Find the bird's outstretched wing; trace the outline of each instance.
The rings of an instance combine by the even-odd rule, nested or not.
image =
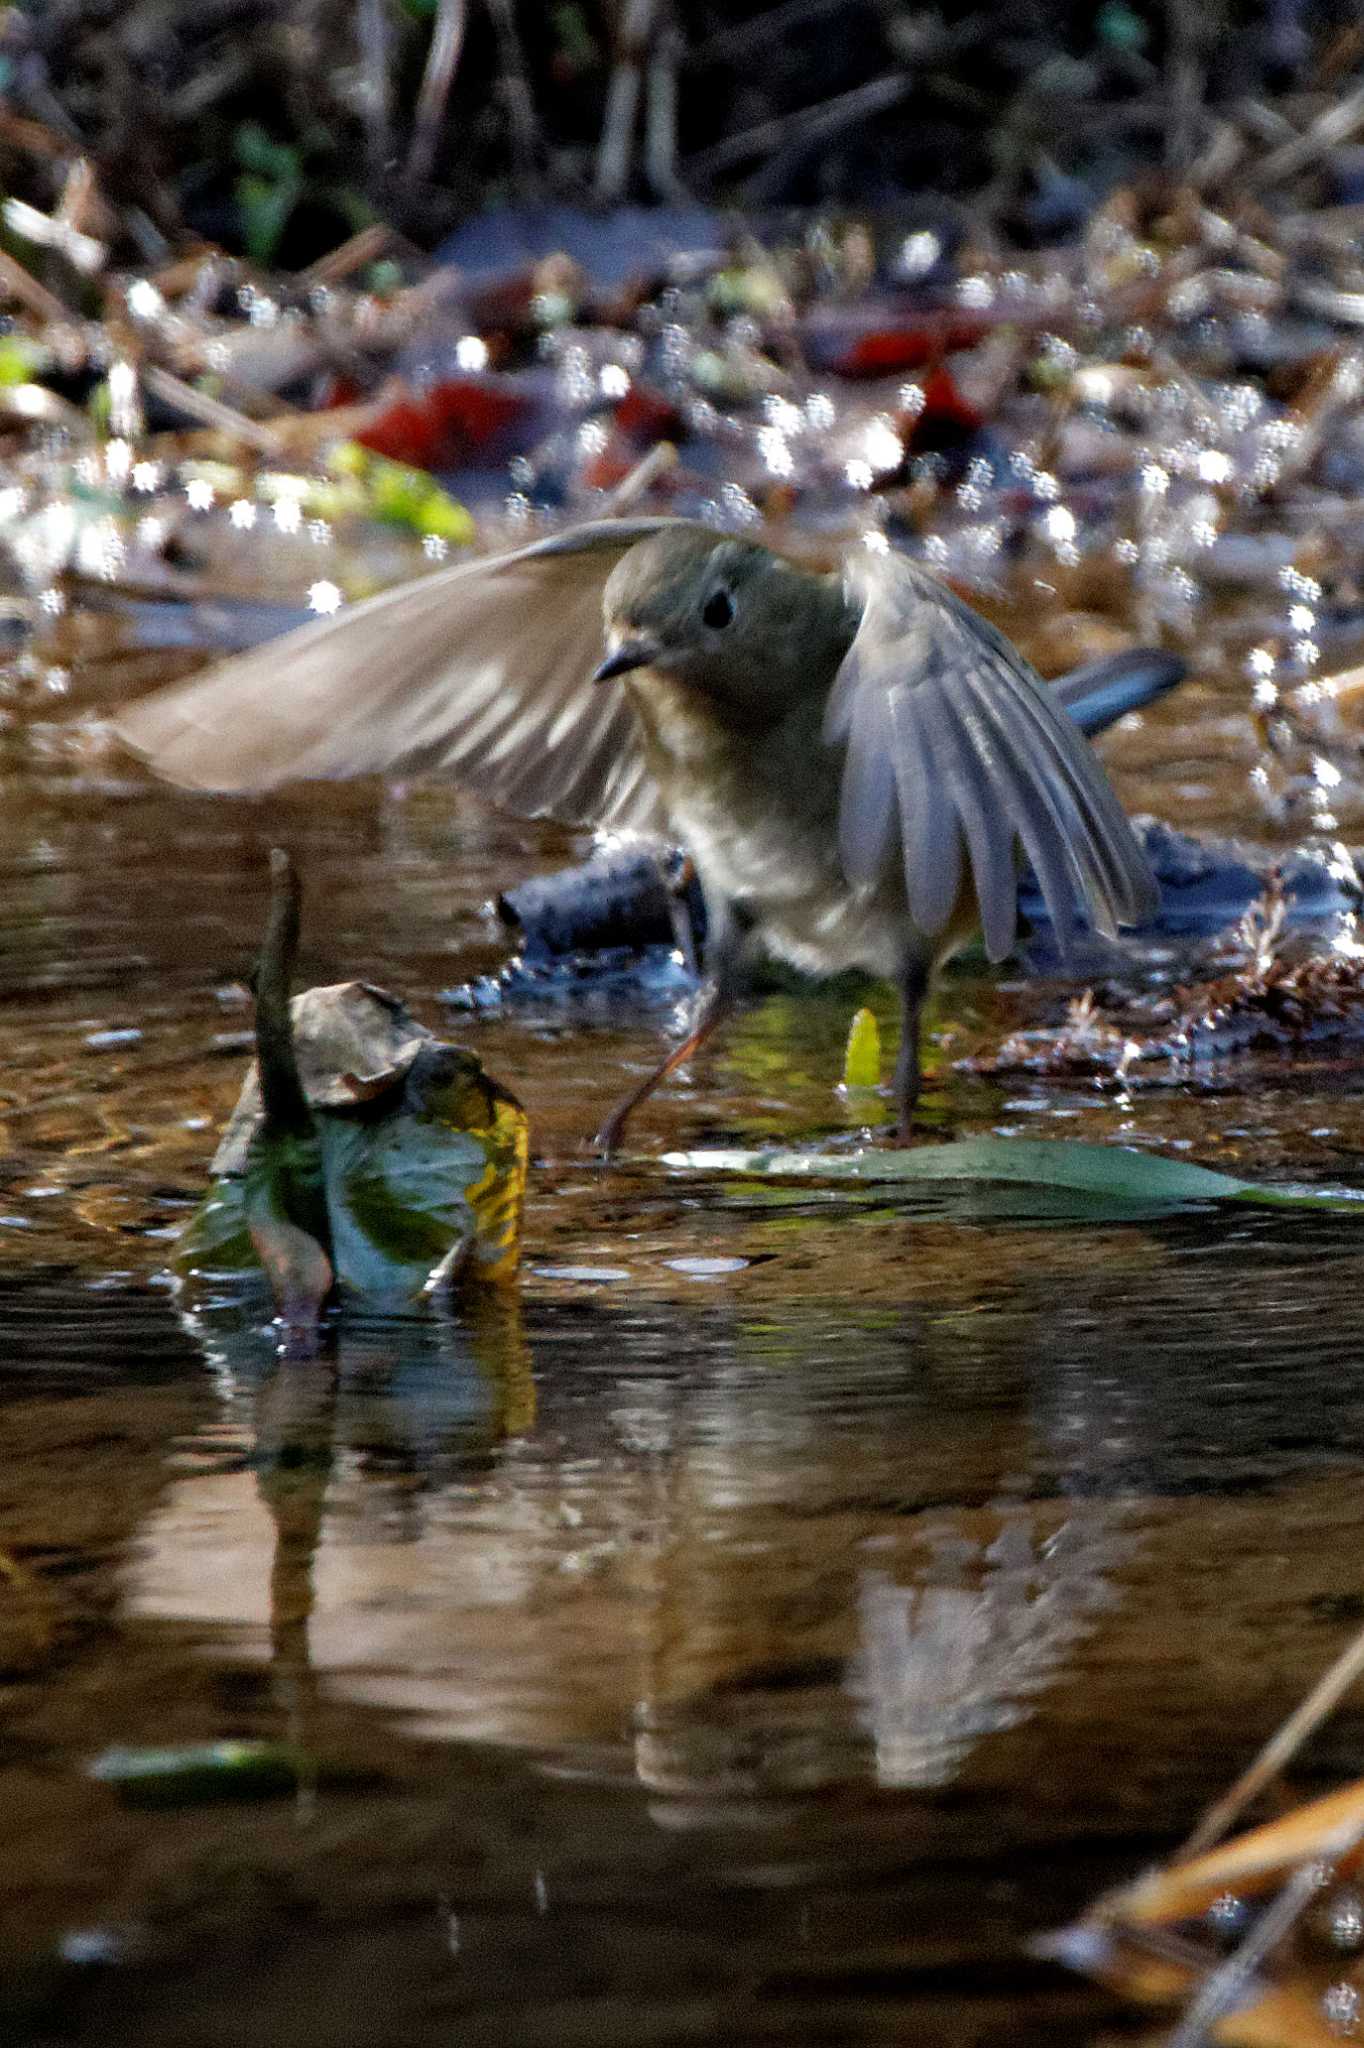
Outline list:
[[[602,592],[613,566],[634,543],[678,521],[643,517],[583,525],[514,552],[462,563],[405,584],[135,703],[114,722],[116,735],[164,778],[202,790],[258,792],[293,779],[335,779],[374,773],[445,770],[516,813],[662,832],[665,822],[632,707],[620,683],[590,680],[602,648]]]
[[[1084,918],[1106,935],[1154,915],[1159,890],[1107,776],[1079,730],[1025,661],[993,627],[920,568],[901,557],[865,553],[851,559],[846,573],[853,596],[862,602],[861,622],[833,687],[826,717],[826,736],[847,743],[839,821],[841,859],[851,882],[872,884],[902,860],[911,918],[928,937],[938,936],[950,922],[967,863],[990,959],[1004,958],[1015,939],[1017,849],[1031,862],[1061,945]]]

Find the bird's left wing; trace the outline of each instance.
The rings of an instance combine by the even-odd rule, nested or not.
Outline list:
[[[409,582],[137,702],[114,722],[115,733],[160,775],[193,788],[220,791],[263,791],[288,780],[443,770],[518,813],[661,832],[667,827],[631,703],[618,682],[592,683],[602,644],[602,593],[612,568],[631,545],[677,521],[643,517],[583,525],[514,552],[461,563]]]
[[[850,882],[871,884],[902,861],[911,919],[933,938],[949,925],[967,862],[989,957],[1002,959],[1015,943],[1017,850],[1031,862],[1062,946],[1082,918],[1106,934],[1154,915],[1158,889],[1128,820],[1087,741],[1023,658],[993,627],[920,568],[899,556],[857,554],[844,572],[862,617],[829,699],[825,735],[846,745],[839,823],[841,857]]]

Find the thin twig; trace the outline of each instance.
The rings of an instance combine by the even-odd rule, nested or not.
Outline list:
[[[223,431],[271,456],[278,456],[281,446],[279,436],[272,428],[255,421],[218,399],[198,390],[159,366],[149,365],[143,369],[143,383],[146,390],[187,417],[207,426]]]
[[[783,4],[748,20],[722,28],[692,48],[686,60],[689,66],[699,67],[745,59],[754,52],[776,48],[790,29],[803,26],[825,15],[845,12],[847,0],[785,0]]]
[[[1281,1943],[1321,1887],[1321,1863],[1315,1858],[1299,1866],[1235,1951],[1207,1976],[1186,2009],[1168,2044],[1168,2048],[1203,2048],[1209,2028],[1243,1997],[1249,1981],[1261,1962]],[[1332,1844],[1331,1853],[1339,1856],[1352,1847],[1364,1832],[1364,1822],[1356,1822]]]
[[[467,25],[467,0],[439,0],[414,117],[413,135],[405,167],[405,176],[414,183],[431,176],[439,132],[452,83],[458,67]]]
[[[523,46],[512,0],[486,0],[498,40],[502,74],[500,83],[507,110],[514,157],[522,182],[530,186],[538,183],[541,148],[540,130]]]
[[[704,180],[745,161],[797,142],[804,144],[831,135],[852,124],[886,110],[908,97],[913,88],[913,80],[902,72],[885,74],[824,102],[759,123],[687,158],[682,170],[688,182]]]
[[[1165,164],[1177,173],[1185,172],[1195,156],[1195,129],[1203,98],[1203,68],[1201,63],[1196,11],[1188,6],[1185,0],[1167,0],[1165,12],[1166,38],[1166,89],[1169,107],[1165,146]]]
[[[70,136],[57,133],[49,126],[41,122],[18,114],[8,107],[0,106],[0,137],[16,148],[43,157],[60,160],[69,156],[73,145]]]
[[[9,198],[0,203],[0,212],[6,225],[17,235],[37,246],[54,250],[82,275],[92,275],[103,266],[108,252],[104,244],[78,230],[58,214],[48,215],[21,199]]]
[[[683,200],[688,196],[677,171],[678,75],[684,48],[682,34],[671,17],[657,34],[646,72],[646,94],[644,156],[646,174],[654,194],[669,200]]]
[[[1234,1785],[1209,1809],[1172,1861],[1178,1864],[1202,1854],[1225,1834],[1251,1800],[1285,1769],[1298,1750],[1364,1672],[1364,1630],[1360,1631],[1300,1704],[1281,1725]]]
[[[614,517],[635,505],[662,475],[666,474],[677,462],[677,449],[672,443],[663,440],[649,450],[614,488],[605,493],[596,516]]]
[[[1331,106],[1301,134],[1286,142],[1258,164],[1251,160],[1242,175],[1248,186],[1258,188],[1281,182],[1306,167],[1321,155],[1345,141],[1364,124],[1364,84],[1344,99]]]
[[[1245,1768],[1231,1789],[1207,1809],[1198,1826],[1171,1861],[1184,1865],[1220,1840],[1244,1809],[1288,1764],[1364,1673],[1364,1631],[1363,1627],[1304,1699],[1278,1728],[1252,1763]]]
[[[335,248],[316,260],[299,273],[299,282],[305,285],[321,285],[341,282],[380,257],[389,244],[392,231],[387,223],[375,222],[360,230]]]
[[[69,308],[8,252],[0,250],[0,295],[6,293],[18,300],[45,322],[67,322],[72,316]]]
[[[363,114],[369,170],[372,179],[380,175],[390,155],[392,126],[391,44],[392,36],[387,0],[358,0],[357,25],[363,93]]]
[[[626,0],[624,17],[620,27],[611,75],[597,158],[594,189],[598,201],[617,201],[628,185],[632,158],[634,135],[646,54],[653,32],[658,0]]]

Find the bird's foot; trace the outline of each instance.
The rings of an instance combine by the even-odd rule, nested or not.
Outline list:
[[[896,1124],[884,1140],[891,1149],[906,1149],[915,1144],[922,1135],[915,1127],[917,1097],[913,1100],[900,1103]]]
[[[610,1114],[594,1135],[586,1141],[586,1149],[595,1155],[602,1165],[607,1166],[613,1164],[625,1130],[626,1116],[617,1111]]]

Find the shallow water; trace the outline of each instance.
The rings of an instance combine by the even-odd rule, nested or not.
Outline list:
[[[41,727],[9,734],[0,809],[0,946],[6,1039],[0,1289],[7,1483],[0,1493],[0,1709],[4,1716],[1,2039],[181,2048],[281,2044],[1090,2043],[1122,2023],[1111,2000],[1024,1954],[1023,1942],[1177,1839],[1360,1622],[1358,1499],[1364,1432],[1356,1337],[1364,1248],[1353,1218],[1239,1210],[1096,1223],[1025,1199],[736,1189],[650,1163],[680,1143],[810,1137],[856,1126],[835,1091],[850,1001],[829,993],[770,998],[639,1121],[637,1159],[605,1175],[578,1148],[626,1077],[653,1058],[666,1008],[444,1018],[435,994],[501,957],[481,907],[499,886],[571,855],[572,835],[514,825],[441,788],[306,792],[267,806],[188,799],[69,760]],[[289,843],[308,884],[303,979],[381,981],[477,1049],[531,1110],[536,1155],[520,1303],[497,1315],[346,1326],[335,1370],[276,1367],[258,1316],[181,1317],[161,1273],[237,1089],[249,1016],[237,985],[260,932],[267,845]],[[1364,1091],[1348,1052],[1227,1069],[1205,1093],[992,1085],[952,1075],[950,1058],[1057,1008],[1056,989],[959,971],[938,1000],[937,1124],[1152,1142],[1257,1177],[1359,1179]],[[297,1798],[137,1810],[87,1773],[109,1746],[285,1737],[318,1767]],[[1128,798],[1200,826],[1246,824],[1224,705],[1168,707],[1117,739]],[[1364,1770],[1364,1720],[1347,1713],[1316,1754],[1329,1770]]]

